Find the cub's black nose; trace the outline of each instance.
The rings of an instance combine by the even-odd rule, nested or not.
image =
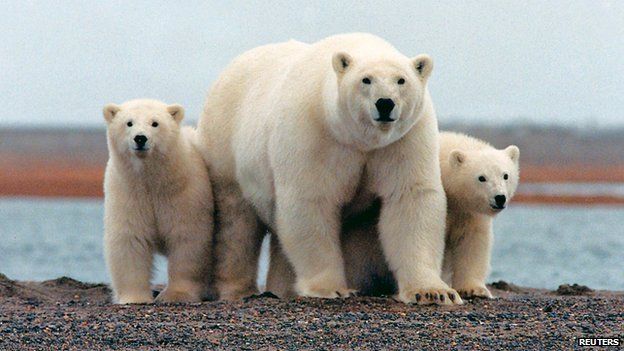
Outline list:
[[[497,207],[501,208],[504,207],[504,206],[506,202],[506,196],[504,195],[496,195],[495,198],[494,197]]]
[[[148,139],[146,136],[142,135],[136,135],[134,138],[134,140],[137,145],[137,146],[142,147],[145,145]]]
[[[378,121],[387,122],[392,122],[395,120],[390,118],[390,114],[393,109],[395,106],[395,104],[392,99],[382,98],[381,98],[376,101],[375,105],[379,113],[379,117]]]

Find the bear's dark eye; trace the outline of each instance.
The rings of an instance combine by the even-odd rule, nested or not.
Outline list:
[[[481,182],[486,182],[486,177],[484,176],[479,176],[478,180]]]
[[[133,125],[132,121],[128,121],[130,122],[127,122],[127,126],[130,127],[134,126]]]
[[[371,84],[371,80],[368,78],[364,78],[362,81],[363,83],[369,85],[367,84]]]
[[[153,127],[158,127],[159,124],[156,122],[154,122],[150,125]]]
[[[405,83],[405,79],[404,78],[400,78],[397,82],[397,84],[402,85]]]
[[[503,176],[504,180],[508,180],[509,177],[507,173],[506,172]]]

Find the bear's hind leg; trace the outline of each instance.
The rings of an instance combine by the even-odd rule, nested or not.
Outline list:
[[[168,244],[168,283],[166,288],[157,296],[156,301],[163,302],[200,302],[206,294],[208,290],[208,285],[212,263],[211,251],[212,247],[212,238],[210,226],[205,225],[200,228],[182,227],[176,228],[175,233],[172,233],[172,242]]]
[[[237,300],[257,293],[257,277],[258,263],[261,245],[266,232],[265,226],[261,224],[252,207],[244,198],[237,186],[232,184],[224,185],[214,184],[214,192],[217,211],[215,238],[215,286],[221,300]]]

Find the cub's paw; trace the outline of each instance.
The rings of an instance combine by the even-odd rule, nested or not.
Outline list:
[[[120,295],[117,299],[117,303],[120,304],[149,304],[154,302],[154,300],[152,296],[151,291],[149,292],[144,293],[146,294],[128,294]]]
[[[337,289],[305,289],[299,291],[299,296],[307,297],[322,298],[334,299],[335,298],[345,298],[357,295],[357,291],[353,289],[343,288]]]
[[[493,296],[489,290],[484,286],[476,286],[472,287],[463,287],[456,289],[462,298],[467,299],[480,298],[493,299]]]
[[[400,301],[408,304],[415,303],[421,305],[435,304],[442,305],[461,305],[463,302],[459,294],[454,289],[448,288],[425,288],[423,289],[412,289],[401,292],[394,298]]]
[[[202,302],[200,297],[185,291],[177,290],[170,290],[166,288],[156,297],[155,301],[163,303],[183,303],[198,302]]]

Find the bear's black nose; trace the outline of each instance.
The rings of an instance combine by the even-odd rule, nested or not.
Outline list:
[[[148,139],[146,136],[142,135],[136,135],[134,138],[134,140],[137,145],[137,146],[142,147],[145,145]]]
[[[504,195],[496,195],[495,198],[494,197],[497,207],[502,208],[503,208],[506,202],[506,196]]]
[[[387,122],[392,122],[395,120],[390,118],[390,114],[393,109],[395,105],[395,104],[392,99],[385,98],[381,98],[376,101],[375,105],[379,113],[379,117],[378,121]]]

